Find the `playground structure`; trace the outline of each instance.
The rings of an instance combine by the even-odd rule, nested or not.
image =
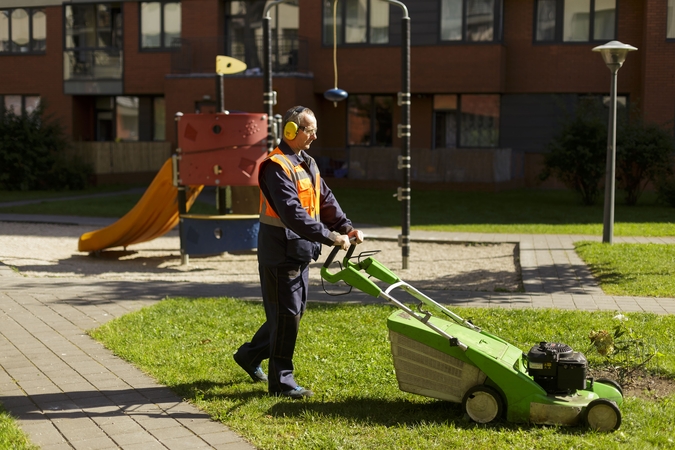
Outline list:
[[[157,238],[179,225],[181,264],[188,264],[190,255],[208,255],[229,252],[257,249],[258,214],[223,214],[217,215],[187,214],[205,185],[219,188],[241,186],[258,186],[258,166],[268,153],[265,142],[275,138],[268,135],[268,115],[261,113],[231,113],[224,109],[223,88],[223,75],[237,73],[246,69],[246,64],[231,57],[218,55],[216,59],[216,85],[219,102],[218,113],[190,114],[176,113],[177,148],[174,155],[166,161],[138,203],[118,221],[104,228],[83,234],[78,241],[78,251],[96,253],[112,247],[123,247]]]
[[[266,157],[267,115],[260,113],[224,113],[177,115],[177,129],[178,147],[174,156],[166,161],[138,203],[124,216],[114,223],[104,228],[83,234],[79,239],[78,251],[96,252],[115,247],[123,247],[157,238],[179,225],[181,261],[187,265],[190,255],[204,255],[253,249],[257,247],[258,215],[231,214],[219,215],[205,215],[187,214],[204,186],[257,186],[258,165]]]
[[[223,112],[212,114],[187,114],[177,117],[178,149],[174,159],[176,167],[174,185],[178,186],[178,205],[182,264],[188,264],[189,254],[200,255],[257,249],[258,215],[233,214],[215,215],[199,215],[189,214],[191,186],[197,185],[218,187],[231,186],[258,186],[258,166],[267,155],[266,143],[267,137],[267,115],[262,113],[236,113]]]

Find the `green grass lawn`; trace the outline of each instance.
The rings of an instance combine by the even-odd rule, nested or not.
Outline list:
[[[633,448],[672,448],[675,397],[646,399],[626,398],[621,408],[623,421],[619,431],[605,434],[592,432],[582,427],[564,428],[507,423],[479,425],[465,419],[460,405],[405,393],[398,389],[387,336],[386,318],[394,309],[386,305],[310,305],[302,323],[295,360],[297,381],[316,392],[314,397],[301,402],[266,396],[266,384],[254,384],[230,357],[238,346],[249,338],[263,319],[263,309],[260,303],[223,299],[171,299],[117,319],[90,333],[117,354],[130,361],[252,442],[255,446],[265,449],[427,449],[431,448],[500,449],[524,448],[529,449],[585,448],[604,449]],[[586,354],[592,366],[602,362],[599,355],[590,351],[589,331],[612,328],[616,323],[613,312],[455,308],[459,314],[526,351],[540,341],[563,342]],[[639,329],[647,343],[664,355],[649,363],[648,370],[675,377],[675,316],[636,313],[628,315],[630,326]]]
[[[92,187],[82,190],[45,191],[14,191],[0,190],[0,203],[41,199],[52,199],[74,197],[85,195],[104,193],[121,192],[127,191],[134,188],[143,188],[143,185],[103,185],[105,186]]]
[[[412,195],[411,206],[411,225],[413,229],[445,231],[540,234],[571,234],[602,235],[603,213],[602,202],[592,207],[581,205],[572,192],[563,190],[515,190],[500,192],[467,192],[415,190]],[[644,193],[637,206],[629,207],[622,204],[619,197],[615,210],[614,235],[619,236],[675,236],[675,208],[656,203],[654,193]],[[391,190],[375,189],[354,189],[343,188],[333,190],[343,208],[354,222],[396,227],[401,227],[401,204],[393,198]],[[51,202],[0,209],[1,213],[81,215],[85,216],[120,217],[130,210],[140,198],[141,194],[134,195],[122,194],[116,197],[108,197],[104,203],[95,198],[86,200]],[[215,208],[198,201],[192,213],[213,214]],[[25,193],[32,196],[36,193]]]
[[[119,186],[101,190],[73,191],[65,192],[44,192],[44,198],[36,192],[19,193],[14,191],[0,191],[0,203],[12,201],[42,199],[50,200],[38,203],[0,208],[0,214],[39,214],[69,216],[100,217],[121,217],[130,211],[143,196],[143,192],[135,193],[126,193],[130,190],[130,186]],[[194,214],[216,214],[216,207],[202,202],[198,198],[190,212]],[[71,200],[66,197],[77,197],[82,195],[108,193],[118,191],[118,195]],[[64,200],[54,200],[59,198],[64,198]]]
[[[602,201],[593,206],[583,206],[572,192],[564,190],[536,190],[532,189],[497,192],[413,191],[411,202],[411,228],[440,231],[539,234],[575,234],[602,235],[603,213]],[[638,205],[629,207],[616,200],[614,234],[618,236],[675,236],[675,208],[657,204],[655,194],[647,192],[642,196]],[[335,189],[335,194],[343,208],[353,221],[396,227],[401,227],[401,204],[393,198],[390,190]]]
[[[30,443],[26,435],[21,430],[16,422],[3,408],[0,403],[0,449],[7,450],[38,450],[38,447]]]
[[[580,241],[575,243],[575,250],[589,266],[591,271],[600,283],[604,292],[610,295],[665,297],[675,297],[675,245],[649,244],[616,244],[608,245],[597,242]]]

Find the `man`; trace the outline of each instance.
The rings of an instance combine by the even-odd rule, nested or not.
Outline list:
[[[332,192],[321,177],[316,163],[306,152],[317,137],[317,123],[314,113],[308,108],[297,106],[287,110],[282,122],[283,138],[279,145],[261,164],[259,171],[260,201],[260,226],[258,238],[258,263],[266,320],[249,342],[243,344],[234,355],[235,360],[254,381],[267,382],[269,394],[295,398],[311,397],[313,392],[298,385],[293,376],[293,357],[300,320],[305,310],[307,300],[309,263],[319,257],[322,244],[349,249],[351,237],[357,243],[363,242],[363,233],[355,229],[340,207]],[[269,357],[269,379],[260,367],[261,362]]]

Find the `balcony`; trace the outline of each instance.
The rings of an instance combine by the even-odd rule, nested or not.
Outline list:
[[[171,74],[180,74],[214,73],[216,56],[221,55],[230,56],[246,63],[247,67],[246,74],[251,75],[263,74],[263,53],[264,43],[261,37],[242,42],[232,43],[232,51],[226,50],[226,37],[212,37],[181,39],[177,49],[172,55],[171,64]],[[309,60],[308,43],[306,39],[294,38],[272,40],[272,70],[274,74],[309,73]]]
[[[118,95],[123,94],[123,52],[119,49],[109,48],[111,49],[73,49],[64,51],[64,93],[68,95],[80,95],[84,94],[101,95]]]

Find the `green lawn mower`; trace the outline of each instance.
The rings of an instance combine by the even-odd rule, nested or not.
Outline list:
[[[377,252],[368,252],[353,258],[355,246],[351,245],[336,273],[330,271],[339,247],[332,251],[321,269],[322,279],[333,284],[341,281],[371,296],[385,299],[399,308],[389,316],[387,322],[394,365],[399,387],[403,391],[462,404],[463,411],[476,423],[489,423],[504,418],[510,422],[574,426],[585,424],[592,429],[605,432],[617,430],[621,423],[622,390],[619,384],[610,379],[594,379],[587,376],[587,361],[584,355],[561,343],[542,342],[532,347],[527,354],[502,339],[483,330],[444,307],[401,279],[371,255]],[[399,288],[419,301],[416,312],[389,293]],[[373,278],[389,286],[383,290],[375,283]],[[437,313],[434,317],[426,308],[432,309]]]

